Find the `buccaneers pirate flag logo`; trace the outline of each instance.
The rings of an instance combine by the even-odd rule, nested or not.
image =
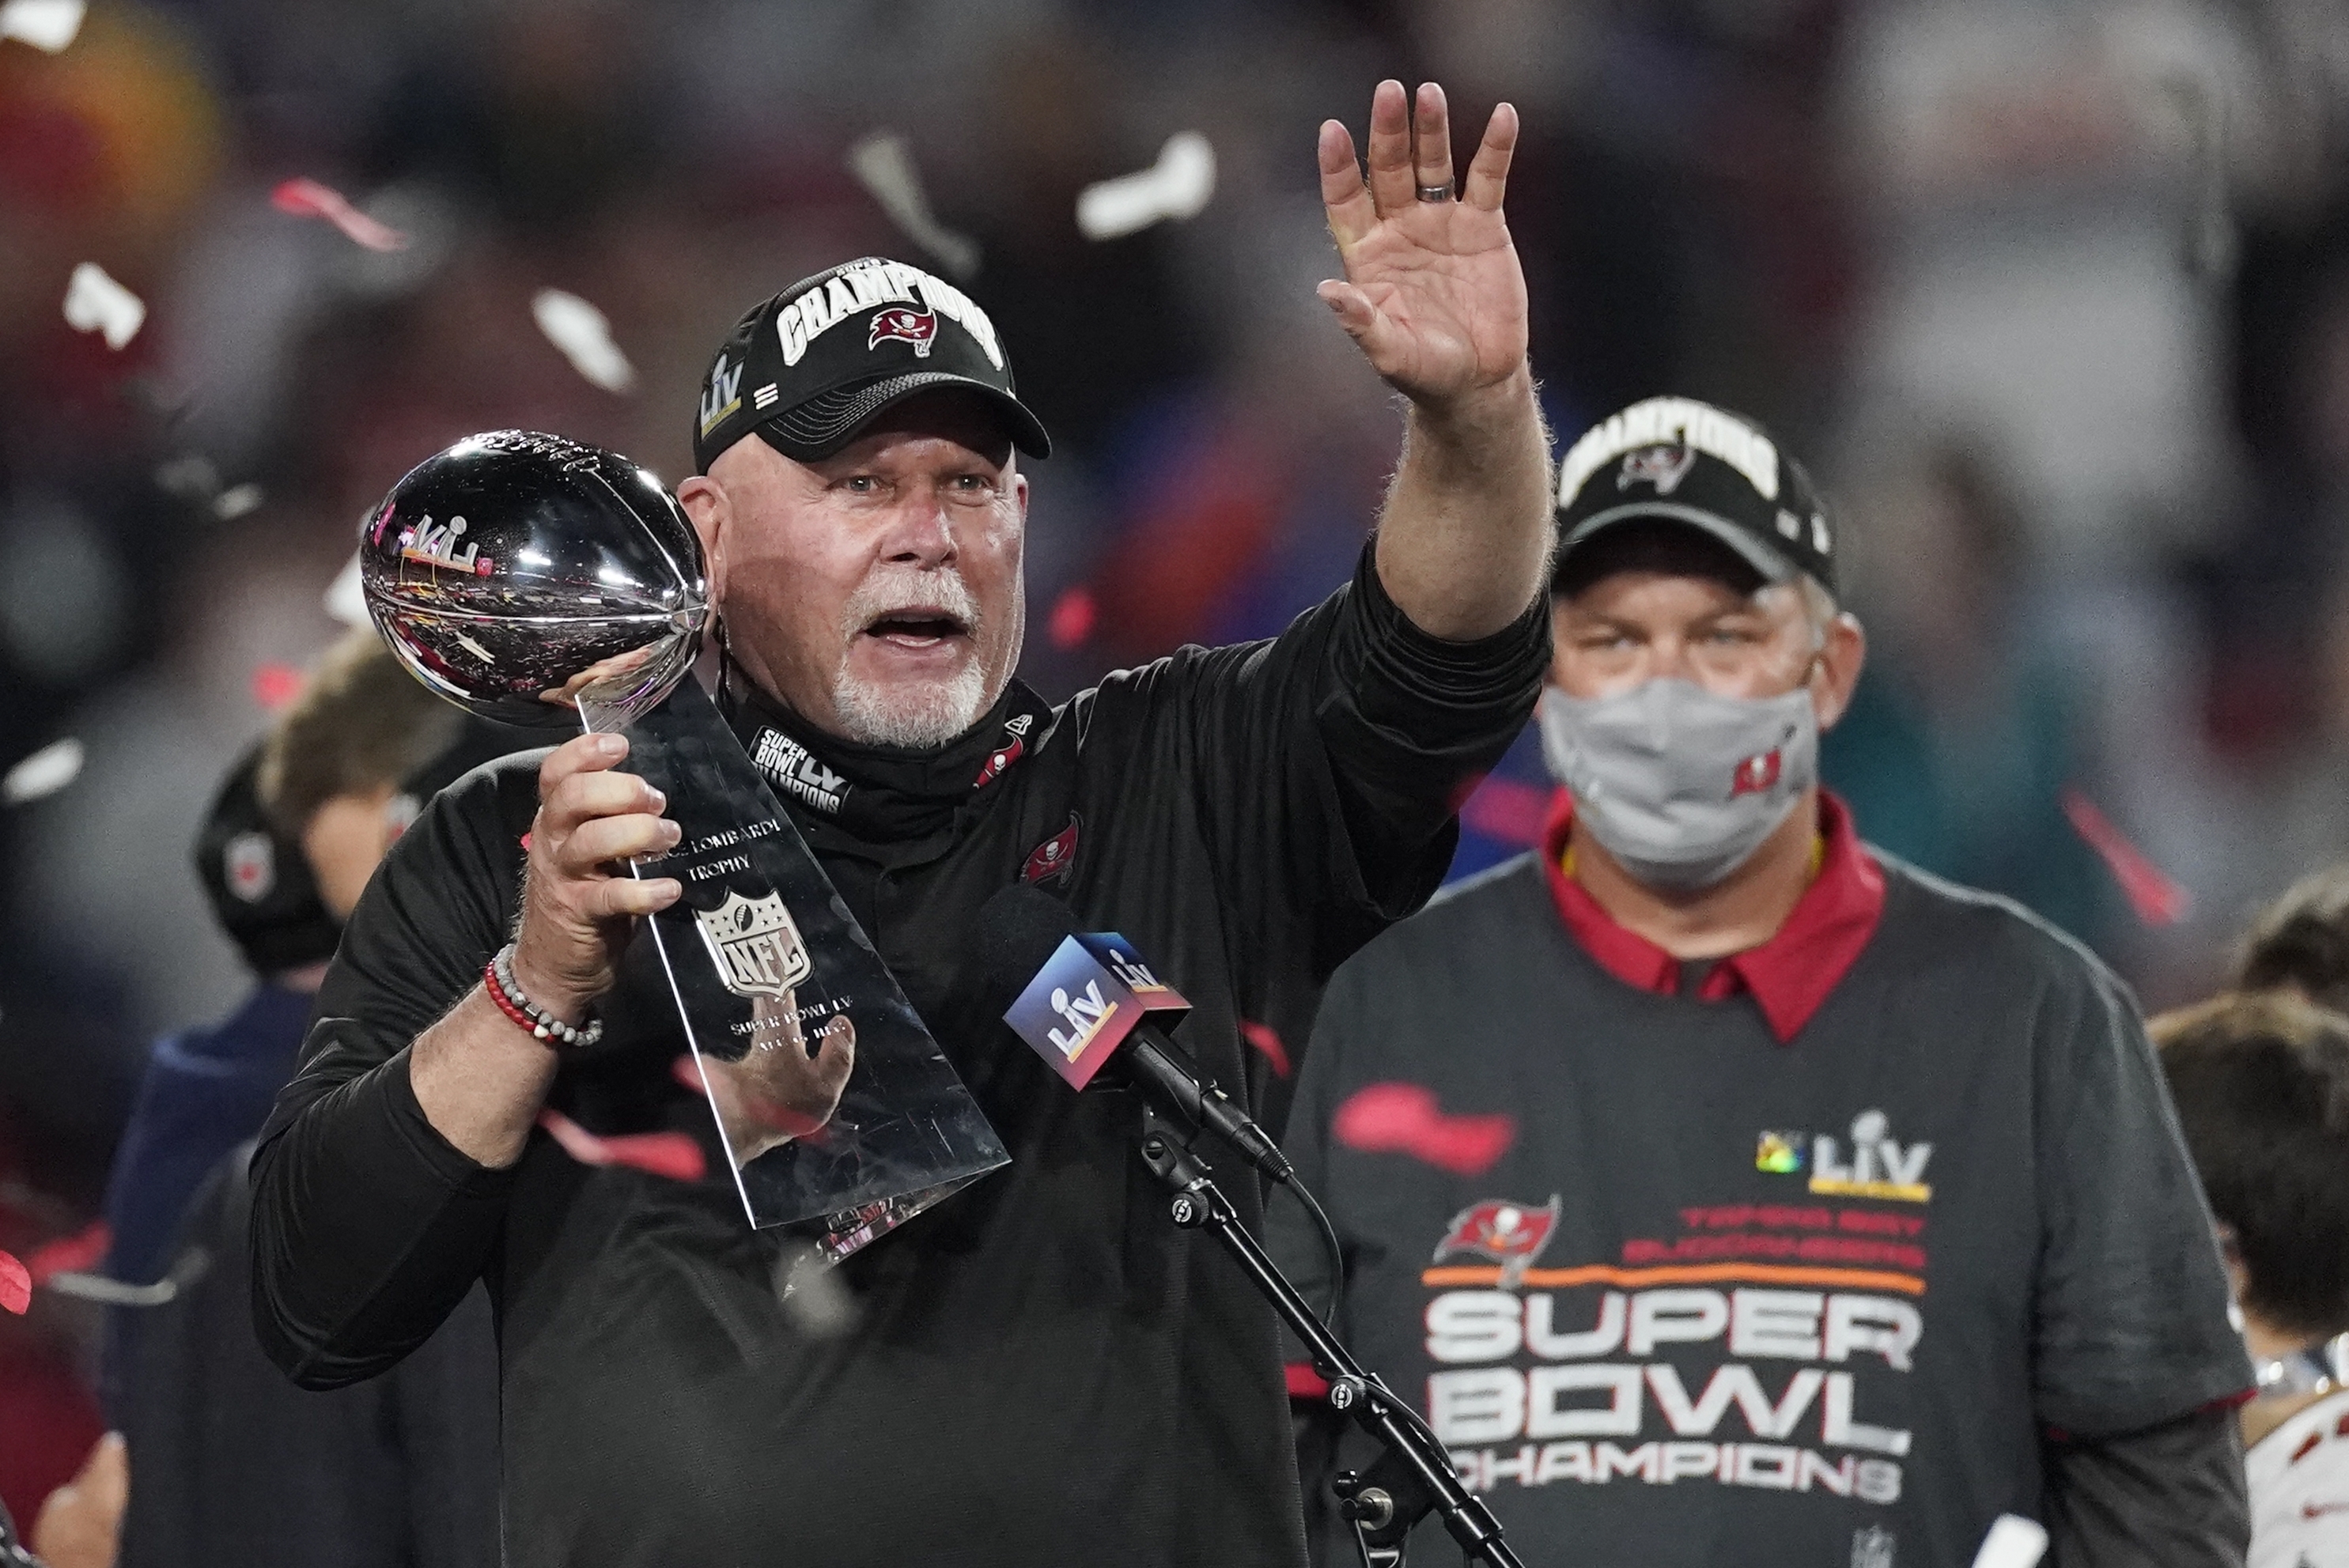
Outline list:
[[[1434,1263],[1462,1253],[1488,1257],[1501,1265],[1500,1288],[1508,1289],[1519,1284],[1526,1269],[1543,1251],[1555,1233],[1561,1208],[1561,1197],[1554,1193],[1547,1205],[1539,1208],[1502,1200],[1485,1200],[1455,1214],[1433,1255]]]
[[[1021,871],[1022,882],[1040,883],[1056,879],[1065,879],[1073,866],[1081,831],[1081,820],[1073,810],[1066,826],[1058,833],[1036,846],[1028,856]]]
[[[1671,495],[1690,470],[1695,456],[1682,431],[1675,442],[1641,448],[1626,455],[1618,475],[1617,487],[1619,491],[1639,481],[1652,484],[1658,496]]]
[[[1783,773],[1783,748],[1775,748],[1767,752],[1744,758],[1733,768],[1731,793],[1733,797],[1752,793],[1765,793],[1778,784]]]
[[[937,330],[935,314],[927,311],[916,311],[900,306],[878,312],[872,319],[868,340],[868,351],[885,340],[900,340],[911,345],[916,356],[926,358],[929,356]]]

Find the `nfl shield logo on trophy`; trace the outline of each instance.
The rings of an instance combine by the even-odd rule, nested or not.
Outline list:
[[[696,913],[698,928],[722,983],[732,992],[747,998],[767,995],[780,1000],[812,973],[812,962],[797,927],[780,895],[771,892],[754,900],[730,891],[725,902],[715,910]]]

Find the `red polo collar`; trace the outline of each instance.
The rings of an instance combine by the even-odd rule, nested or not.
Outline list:
[[[1715,962],[1696,991],[1700,1000],[1723,1001],[1744,992],[1753,995],[1777,1041],[1790,1044],[1857,959],[1876,929],[1886,899],[1882,871],[1856,835],[1847,807],[1823,789],[1819,797],[1824,851],[1817,874],[1777,932],[1761,944]],[[1569,933],[1600,966],[1627,985],[1661,995],[1677,995],[1682,965],[1664,949],[1617,923],[1577,881],[1565,875],[1561,865],[1572,819],[1572,799],[1560,789],[1553,804],[1543,839],[1543,864],[1553,899]]]

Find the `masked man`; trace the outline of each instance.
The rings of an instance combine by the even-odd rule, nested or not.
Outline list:
[[[1963,1566],[2002,1513],[2045,1521],[2064,1563],[2237,1563],[2247,1531],[2230,1404],[2250,1383],[2204,1209],[2137,1014],[2121,985],[2089,954],[2007,902],[1940,882],[1869,849],[1816,774],[1818,734],[1846,709],[1864,657],[1860,626],[1835,605],[1837,530],[1802,469],[1752,422],[1683,398],[1634,405],[1584,435],[1561,464],[1552,667],[1538,714],[1547,758],[1565,789],[1541,851],[1465,884],[1349,962],[1326,995],[1287,1135],[1302,1178],[1326,1195],[1349,1256],[1340,1328],[1393,1387],[1424,1394],[1428,1420],[1533,1562]],[[1315,1238],[1274,1206],[1280,1254],[1326,1292]]]
[[[1140,1112],[1126,1096],[1074,1096],[961,981],[980,906],[1022,877],[1068,899],[1081,928],[1124,932],[1195,1005],[1182,1036],[1219,1081],[1241,1085],[1243,1017],[1302,1034],[1330,968],[1432,891],[1450,859],[1455,793],[1523,727],[1547,660],[1547,459],[1526,361],[1525,284],[1499,210],[1517,121],[1497,109],[1455,199],[1443,95],[1383,83],[1373,100],[1367,183],[1342,126],[1321,129],[1322,192],[1346,273],[1321,294],[1409,407],[1406,449],[1376,536],[1350,584],[1266,645],[1184,652],[1053,708],[1017,681],[1028,480],[1014,454],[1044,450],[990,321],[960,290],[898,262],[850,262],[754,306],[720,347],[693,426],[699,469],[678,492],[702,535],[729,656],[722,702],[752,758],[1007,1146],[1011,1163],[850,1257],[839,1272],[862,1326],[823,1338],[776,1294],[774,1238],[750,1231],[724,1164],[703,1184],[573,1162],[534,1124],[550,1105],[595,1133],[709,1125],[709,1109],[671,1075],[682,1035],[567,1049],[512,1023],[481,983],[494,954],[529,1006],[583,1033],[610,990],[632,921],[677,899],[676,881],[611,875],[612,861],[669,849],[679,832],[612,737],[585,737],[444,789],[396,848],[349,924],[297,1079],[280,1100],[254,1163],[255,1317],[279,1365],[313,1387],[355,1381],[390,1365],[482,1275],[499,1307],[506,1560],[518,1565],[1146,1563],[1294,1568],[1305,1555],[1273,1318],[1227,1257],[1167,1222],[1164,1196],[1134,1154]]]

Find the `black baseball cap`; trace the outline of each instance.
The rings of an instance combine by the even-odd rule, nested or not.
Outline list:
[[[1835,527],[1807,473],[1756,421],[1697,400],[1661,396],[1634,404],[1594,426],[1575,442],[1560,463],[1557,500],[1560,570],[1578,546],[1619,523],[1672,520],[1697,528],[1728,547],[1772,584],[1808,573],[1832,593],[1837,587]]]
[[[251,969],[264,976],[321,962],[334,956],[343,927],[324,904],[301,844],[273,824],[257,796],[256,780],[263,748],[258,742],[247,750],[219,789],[194,845],[195,869],[222,928],[239,947]]]
[[[1050,439],[1037,417],[1018,398],[1007,356],[988,316],[962,291],[914,265],[867,256],[806,278],[751,309],[734,325],[704,379],[693,433],[697,471],[705,472],[719,454],[753,430],[788,458],[810,462],[839,451],[874,417],[906,397],[938,387],[966,387],[986,397],[1018,449],[1038,459],[1050,455]]]

